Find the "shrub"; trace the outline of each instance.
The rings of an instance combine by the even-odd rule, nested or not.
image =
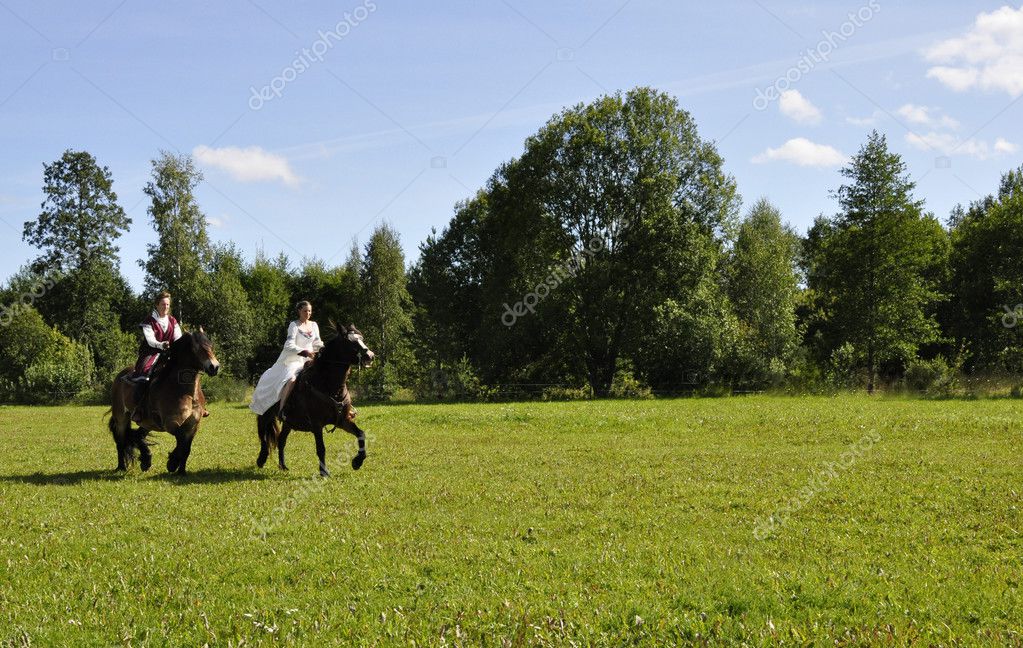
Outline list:
[[[439,367],[427,372],[423,372],[420,379],[414,387],[417,399],[436,400],[485,400],[494,396],[494,390],[483,385],[467,358],[463,356],[461,360],[451,365],[443,364]]]
[[[910,362],[905,370],[905,380],[907,385],[915,391],[928,393],[942,390],[951,386],[954,379],[954,371],[948,364],[945,359],[940,356],[932,360],[925,360],[917,359]]]
[[[202,376],[202,390],[208,402],[243,402],[247,400],[249,395],[249,386],[246,381],[234,377],[226,373],[221,373],[216,376]]]
[[[72,340],[52,329],[50,333],[50,343],[45,351],[27,368],[17,384],[17,397],[19,401],[31,404],[64,403],[72,401],[76,396],[90,385],[94,368],[92,354],[86,345]]]
[[[589,387],[583,387],[577,388],[558,386],[552,386],[544,389],[541,395],[541,400],[546,401],[562,401],[587,400],[592,398],[592,392]]]
[[[642,383],[628,370],[618,370],[613,378],[610,393],[611,397],[615,398],[638,399],[647,399],[652,397],[650,388]]]

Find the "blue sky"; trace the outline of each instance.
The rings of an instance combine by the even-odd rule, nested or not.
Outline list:
[[[952,207],[994,191],[1001,173],[1023,162],[1023,8],[1002,2],[808,2],[753,0],[738,2],[457,0],[441,4],[391,0],[174,2],[107,0],[83,3],[0,0],[0,134],[0,278],[6,278],[35,254],[20,238],[23,223],[39,214],[43,165],[70,148],[88,150],[111,169],[121,204],[133,220],[131,231],[120,240],[122,269],[137,288],[143,278],[137,262],[154,238],[141,189],[150,175],[149,161],[163,149],[195,155],[207,179],[197,192],[214,240],[234,240],[249,257],[257,252],[342,261],[355,237],[364,242],[374,223],[385,219],[399,230],[410,262],[431,229],[445,226],[456,202],[474,194],[499,164],[521,153],[523,141],[559,109],[618,90],[645,84],[673,94],[694,117],[704,138],[716,141],[747,205],[765,195],[781,209],[784,218],[803,232],[817,214],[836,211],[829,192],[840,184],[839,168],[875,127],[888,135],[891,148],[904,155],[926,206],[943,219]]]

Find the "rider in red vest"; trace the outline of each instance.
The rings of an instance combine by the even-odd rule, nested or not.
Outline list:
[[[143,338],[139,350],[139,356],[130,379],[136,386],[135,400],[137,404],[132,418],[138,423],[141,416],[144,386],[149,380],[149,375],[162,352],[169,348],[170,344],[182,336],[182,329],[174,317],[170,315],[171,295],[165,291],[156,296],[153,313],[141,324]]]

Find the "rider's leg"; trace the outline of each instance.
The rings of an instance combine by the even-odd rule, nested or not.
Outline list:
[[[294,387],[295,382],[295,378],[291,378],[286,384],[282,390],[281,397],[279,403],[279,412],[283,413],[286,402],[290,394]]]

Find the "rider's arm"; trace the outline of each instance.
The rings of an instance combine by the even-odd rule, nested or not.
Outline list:
[[[312,323],[313,337],[313,344],[312,348],[313,352],[317,352],[322,349],[325,345],[323,341],[321,340],[318,325],[314,322]]]
[[[284,345],[285,349],[294,353],[297,353],[301,350],[297,344],[297,338],[299,334],[299,329],[297,323],[293,321],[290,323]]]
[[[179,322],[177,326],[174,327],[174,333],[172,341],[177,341],[183,334],[183,330]]]
[[[149,324],[142,325],[142,332],[147,343],[150,347],[163,350],[162,343],[156,339],[152,326]]]

